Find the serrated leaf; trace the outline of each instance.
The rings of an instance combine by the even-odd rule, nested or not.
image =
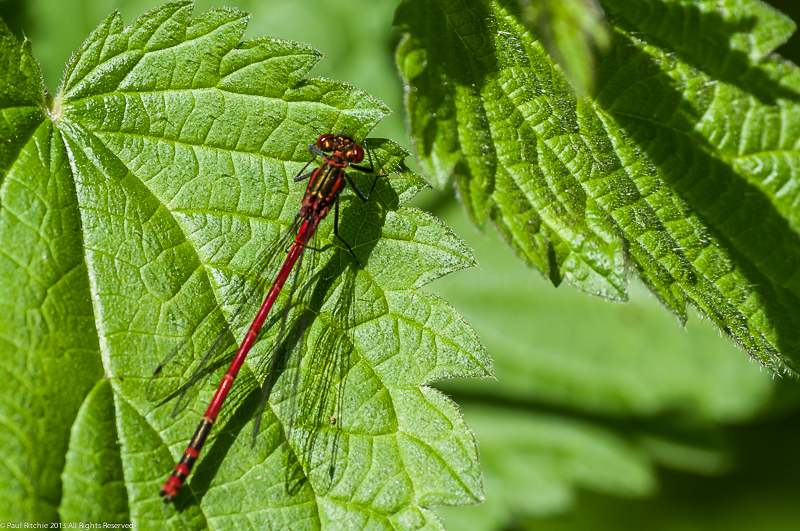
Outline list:
[[[521,13],[525,24],[539,35],[548,53],[561,68],[579,97],[584,97],[589,93],[594,83],[595,67],[595,53],[599,51],[607,51],[611,41],[610,33],[604,22],[603,12],[596,0],[518,0],[521,7]]]
[[[442,382],[437,385],[457,400],[477,438],[486,488],[486,504],[457,510],[437,509],[449,528],[506,529],[529,517],[544,526],[543,518],[580,519],[590,493],[603,493],[609,497],[647,497],[655,491],[668,487],[675,474],[662,474],[661,467],[681,471],[698,483],[702,476],[722,476],[739,463],[739,454],[732,453],[729,424],[751,424],[749,429],[758,434],[764,412],[780,392],[793,396],[795,410],[799,393],[795,382],[775,378],[723,340],[708,322],[692,318],[685,329],[674,326],[675,322],[640,285],[632,286],[630,303],[623,305],[585,296],[574,290],[557,290],[513,258],[513,254],[496,235],[483,236],[470,225],[454,201],[436,212],[473,247],[482,268],[442,279],[429,287],[456,305],[472,324],[493,356],[496,380]],[[757,436],[751,452],[783,441]],[[791,472],[774,480],[792,482]]]
[[[705,321],[692,319],[685,329],[676,326],[674,317],[664,312],[641,285],[632,285],[630,304],[612,304],[599,298],[589,298],[574,290],[555,289],[517,261],[497,236],[483,237],[457,212],[456,204],[436,213],[469,242],[482,266],[436,282],[428,288],[454,303],[474,326],[493,355],[495,380],[441,382],[440,387],[457,396],[481,397],[524,404],[534,404],[612,418],[660,418],[676,412],[698,424],[744,422],[767,404],[774,385],[769,373],[745,358],[736,358],[736,350]]]
[[[598,83],[592,95],[577,101],[536,37],[523,26],[516,1],[406,0],[395,19],[406,34],[396,57],[407,83],[407,109],[418,156],[426,173],[440,186],[453,174],[470,217],[481,227],[490,216],[518,255],[557,285],[564,279],[582,290],[613,299],[626,300],[628,272],[635,272],[668,309],[685,321],[687,301],[759,361],[774,370],[795,373],[800,353],[800,242],[794,198],[799,76],[798,67],[773,57],[757,63],[792,30],[793,24],[762,3],[654,0],[636,3],[613,0],[601,1],[613,30],[614,50],[598,62]],[[713,45],[692,37],[717,34]]]
[[[0,145],[0,184],[2,182],[11,165],[34,130],[43,120],[45,110],[44,91],[41,75],[31,54],[29,41],[25,41],[20,47],[5,24],[0,18],[0,114],[0,137],[3,141]]]
[[[187,401],[185,412],[172,419],[172,407],[148,400],[145,390],[153,370],[173,346],[191,338],[192,356],[202,355],[209,332],[221,329],[230,313],[218,303],[247,274],[253,259],[296,216],[304,188],[292,178],[310,158],[307,148],[319,134],[345,129],[361,140],[389,110],[366,93],[342,83],[304,77],[321,56],[307,45],[267,38],[241,41],[248,15],[228,8],[193,16],[190,2],[172,2],[156,8],[126,27],[117,13],[101,23],[71,60],[48,120],[40,103],[37,129],[20,140],[2,187],[0,240],[8,251],[0,256],[2,303],[12,309],[0,322],[9,357],[3,369],[35,391],[30,397],[10,390],[3,394],[5,425],[3,462],[22,462],[25,466],[4,472],[4,520],[58,520],[58,504],[74,520],[111,475],[80,476],[80,452],[108,452],[94,430],[111,416],[116,422],[118,453],[105,464],[120,463],[130,522],[137,528],[229,528],[233,526],[320,528],[356,527],[441,529],[439,518],[423,505],[475,503],[483,494],[474,441],[452,401],[425,385],[438,378],[487,375],[491,364],[474,334],[451,306],[415,290],[434,279],[475,264],[470,250],[445,226],[426,214],[400,206],[425,185],[404,166],[405,151],[392,141],[368,139],[377,170],[400,175],[378,183],[368,204],[345,193],[339,222],[341,236],[351,244],[362,267],[356,267],[332,238],[332,221],[325,220],[318,231],[320,274],[311,303],[316,315],[309,327],[299,386],[300,397],[320,378],[313,370],[318,345],[334,347],[347,359],[340,423],[320,436],[321,454],[306,454],[305,437],[317,437],[299,421],[291,431],[289,402],[272,395],[254,449],[250,445],[266,347],[279,326],[267,330],[244,369],[193,474],[174,506],[162,504],[158,491],[194,429],[223,369],[217,370]],[[36,64],[6,31],[4,57],[16,52],[22,66]],[[245,332],[237,329],[224,341],[233,345]],[[98,483],[80,491],[75,485],[95,477]],[[346,320],[338,312],[342,297],[347,299]],[[360,187],[373,181],[352,172]],[[336,474],[324,480],[327,466]]]

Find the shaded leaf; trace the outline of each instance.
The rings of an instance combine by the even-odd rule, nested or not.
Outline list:
[[[578,96],[583,97],[589,93],[594,83],[595,67],[595,53],[607,51],[611,41],[610,33],[604,22],[603,12],[596,0],[519,0],[524,21],[528,28],[540,35],[548,53],[561,67]]]
[[[406,0],[395,19],[406,34],[396,57],[408,85],[407,109],[418,156],[427,175],[440,187],[454,174],[458,190],[472,220],[482,227],[490,217],[521,259],[558,285],[564,279],[584,291],[617,300],[626,300],[628,275],[634,272],[668,308],[684,321],[688,302],[760,362],[774,370],[795,373],[800,345],[800,241],[796,219],[794,166],[800,77],[796,66],[766,54],[785,39],[794,24],[763,4],[754,2],[690,2],[651,0],[630,8],[630,2],[611,0],[601,2],[613,31],[613,51],[598,63],[598,83],[590,97],[578,101],[536,37],[524,27],[516,1]],[[693,37],[699,34],[714,35],[714,44]]]
[[[428,288],[455,304],[474,327],[493,356],[495,378],[480,381],[454,380],[436,384],[457,400],[477,438],[486,487],[485,506],[440,510],[449,529],[462,529],[470,522],[474,529],[506,529],[530,518],[545,526],[543,519],[552,518],[554,524],[581,517],[586,498],[601,492],[608,497],[650,498],[674,477],[676,470],[687,473],[693,482],[701,482],[705,476],[736,477],[740,457],[731,449],[730,426],[748,423],[754,434],[765,420],[765,412],[778,404],[781,410],[796,411],[799,396],[796,382],[780,379],[743,356],[706,321],[691,319],[683,330],[637,282],[632,286],[630,303],[624,305],[587,297],[574,289],[554,288],[518,261],[497,235],[482,236],[468,222],[454,201],[436,212],[473,247],[482,268],[441,279]],[[759,445],[785,444],[789,442],[762,437]],[[791,473],[774,479],[791,482]]]
[[[553,516],[572,509],[578,487],[624,497],[643,497],[655,492],[656,481],[652,465],[645,452],[611,431],[589,423],[566,418],[532,413],[526,414],[500,407],[467,407],[463,410],[471,425],[480,436],[481,458],[487,481],[487,491],[491,496],[484,507],[458,509],[450,508],[439,509],[451,529],[501,529],[523,515],[542,517]]]

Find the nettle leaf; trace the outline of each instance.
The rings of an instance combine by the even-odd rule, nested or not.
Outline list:
[[[522,19],[528,27],[538,32],[549,56],[562,68],[571,85],[579,96],[586,96],[593,85],[595,68],[595,52],[598,50],[607,51],[611,41],[610,33],[604,22],[603,12],[596,0],[518,0],[521,8]]]
[[[465,219],[454,199],[446,209],[437,209],[437,214],[472,246],[482,267],[444,278],[427,287],[454,304],[476,330],[493,357],[496,380],[451,380],[436,385],[456,399],[478,440],[486,497],[485,505],[466,508],[437,508],[449,529],[508,529],[526,518],[546,518],[571,512],[579,520],[588,505],[586,491],[628,498],[649,497],[672,486],[671,475],[660,485],[661,468],[681,470],[688,483],[700,476],[723,476],[735,465],[738,474],[740,458],[728,425],[751,424],[749,430],[759,434],[765,415],[760,414],[789,398],[789,407],[795,410],[800,390],[794,381],[777,378],[742,355],[705,320],[690,318],[685,329],[674,326],[674,320],[638,282],[632,282],[630,304],[611,304],[602,298],[590,298],[575,290],[556,289],[513,257],[513,253],[496,234],[482,235]]]
[[[520,257],[558,285],[564,279],[582,290],[616,300],[627,300],[628,271],[635,272],[668,309],[685,321],[688,302],[760,362],[776,371],[796,372],[800,351],[800,242],[795,204],[800,76],[796,66],[768,54],[794,30],[793,23],[765,5],[757,2],[601,1],[614,35],[612,51],[598,62],[596,86],[587,99],[577,99],[535,35],[523,25],[517,1],[406,0],[395,19],[406,34],[396,57],[407,83],[407,108],[418,157],[425,171],[439,187],[456,174],[456,186],[472,220],[481,227],[490,217]]]
[[[321,133],[346,130],[361,140],[389,110],[362,90],[329,80],[304,78],[321,56],[307,45],[267,38],[242,41],[248,15],[232,9],[217,9],[193,17],[191,2],[172,2],[153,9],[126,27],[117,13],[101,23],[70,62],[58,97],[49,110],[29,44],[19,45],[2,25],[2,170],[0,240],[2,371],[8,383],[1,395],[3,520],[131,522],[136,528],[334,528],[442,529],[441,522],[428,505],[475,503],[483,498],[474,439],[453,402],[426,384],[443,377],[488,375],[491,363],[475,334],[448,303],[417,288],[439,277],[475,264],[470,249],[436,218],[402,205],[425,186],[403,163],[407,152],[391,141],[371,138],[369,146],[378,171],[397,174],[377,181],[373,199],[364,204],[348,191],[341,197],[340,234],[352,246],[360,265],[333,239],[333,220],[323,220],[315,245],[319,271],[302,302],[311,313],[297,386],[298,400],[272,394],[253,448],[251,442],[270,341],[277,336],[281,317],[273,317],[241,373],[193,474],[173,506],[162,503],[157,493],[194,430],[225,368],[221,359],[173,417],[174,400],[163,404],[147,396],[154,368],[178,345],[190,345],[174,379],[184,381],[232,313],[221,301],[237,287],[253,285],[252,261],[295,218],[305,187],[292,178],[310,158],[307,148]],[[315,367],[328,367],[336,355],[344,368],[329,385],[342,415],[316,435],[303,420],[290,406],[312,396],[327,404]],[[245,333],[244,324],[222,338],[232,349]],[[371,186],[373,177],[353,172],[360,187]]]

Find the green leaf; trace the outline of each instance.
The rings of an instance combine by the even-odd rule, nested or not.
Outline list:
[[[281,318],[273,317],[243,370],[192,475],[173,506],[162,504],[157,492],[183,450],[225,368],[219,362],[183,403],[186,408],[173,418],[174,401],[163,405],[146,397],[154,368],[178,345],[188,344],[187,355],[165,369],[170,381],[184,382],[233,311],[219,302],[238,287],[252,285],[252,262],[295,217],[304,189],[292,179],[311,157],[306,147],[320,134],[345,129],[362,140],[389,109],[352,85],[304,77],[321,56],[307,45],[267,38],[241,41],[248,15],[231,9],[217,9],[192,17],[190,2],[172,2],[153,9],[128,26],[114,13],[95,29],[69,64],[51,112],[44,109],[41,82],[28,49],[16,43],[3,26],[4,63],[14,67],[15,93],[38,96],[10,100],[8,118],[18,140],[0,190],[1,302],[11,310],[0,317],[5,377],[20,384],[2,393],[3,463],[2,518],[6,520],[51,521],[89,518],[91,510],[109,519],[126,519],[138,529],[261,527],[326,528],[369,525],[375,528],[442,529],[429,505],[474,503],[483,498],[474,440],[453,402],[427,385],[438,378],[488,375],[491,362],[472,331],[449,304],[417,289],[448,273],[474,265],[471,251],[443,224],[425,213],[403,206],[425,183],[404,166],[405,151],[390,140],[369,139],[376,170],[399,175],[379,180],[369,203],[345,192],[339,219],[340,235],[353,247],[360,268],[333,236],[333,220],[323,221],[317,236],[319,275],[303,305],[311,311],[295,400],[277,391],[271,395],[254,448],[250,444],[270,342],[277,337]],[[336,424],[314,431],[318,415],[302,405],[339,412]],[[329,396],[317,391],[321,372],[340,363],[343,373],[333,373]],[[39,110],[34,127],[12,113],[23,103]],[[222,337],[229,348],[245,335],[245,324]],[[293,390],[290,370],[277,381],[276,389]],[[113,491],[125,493],[127,503],[101,499]],[[364,189],[373,179],[354,171],[351,176]],[[95,458],[95,471],[81,463]]]
[[[531,413],[526,415],[512,409],[467,406],[464,410],[471,426],[480,436],[482,466],[486,470],[487,490],[491,495],[484,507],[459,509],[445,508],[439,510],[450,529],[501,529],[520,515],[552,516],[573,508],[576,487],[627,497],[653,494],[656,484],[655,475],[647,455],[640,448],[606,429],[587,423],[556,416]]]
[[[0,460],[3,464],[0,497],[3,521],[41,521],[56,520],[61,493],[60,480],[70,435],[70,424],[76,416],[84,398],[103,374],[88,288],[89,284],[80,239],[69,236],[80,234],[80,215],[64,151],[58,149],[58,139],[50,121],[46,119],[41,79],[27,43],[21,45],[15,41],[4,24],[0,23],[2,89],[2,168],[0,188],[0,276],[2,362],[0,374],[4,382],[0,407]]]
[[[512,252],[496,235],[484,236],[471,226],[454,200],[435,212],[473,247],[481,268],[445,278],[428,287],[453,303],[474,326],[493,358],[496,380],[450,381],[436,384],[456,399],[477,439],[487,492],[485,506],[438,510],[449,529],[507,529],[530,517],[543,526],[542,518],[553,518],[553,526],[581,515],[587,498],[602,492],[606,498],[648,498],[667,488],[678,470],[696,485],[708,476],[735,479],[740,456],[733,452],[729,425],[746,425],[755,434],[765,422],[765,413],[783,400],[779,392],[791,397],[791,411],[797,411],[798,388],[794,381],[778,379],[742,355],[706,321],[692,318],[683,330],[638,283],[633,284],[629,304],[612,304],[600,298],[589,298],[574,289],[556,289],[514,258]],[[789,443],[762,436],[751,450],[767,462],[775,458],[763,455],[763,447]]]
[[[548,53],[562,69],[578,96],[583,97],[590,92],[594,82],[595,68],[595,51],[607,51],[611,41],[610,33],[604,22],[602,10],[595,0],[519,0],[523,21],[530,30],[538,32]]]
[[[746,359],[735,358],[736,352],[706,321],[694,320],[684,329],[676,326],[674,317],[664,312],[639,284],[632,285],[632,300],[626,304],[612,304],[599,298],[587,298],[575,289],[554,289],[516,260],[496,236],[487,239],[457,215],[456,206],[436,212],[470,243],[482,267],[439,280],[429,288],[453,303],[474,326],[494,356],[494,373],[501,385],[492,380],[447,382],[441,386],[455,394],[514,401],[579,411],[581,415],[602,415],[614,418],[638,417],[651,418],[667,415],[676,408],[700,423],[738,423],[754,415],[768,401],[772,391],[770,375]]]
[[[42,79],[31,53],[29,40],[20,45],[16,41],[4,22],[0,19],[0,111],[2,111],[0,126],[0,137],[3,141],[0,145],[0,183],[2,183],[10,167],[35,129],[43,121],[45,110],[45,99]]]
[[[598,62],[598,84],[588,98],[577,100],[535,36],[523,25],[517,1],[406,0],[395,19],[406,34],[396,56],[407,85],[407,110],[418,157],[426,174],[440,187],[454,174],[457,188],[472,220],[481,228],[490,217],[520,258],[558,285],[564,279],[582,290],[616,300],[627,300],[628,275],[635,273],[669,310],[685,321],[688,302],[760,362],[774,370],[796,374],[800,350],[800,243],[795,196],[800,74],[796,66],[767,54],[795,28],[787,19],[762,3],[662,0],[601,2],[613,31],[613,51]]]
[[[128,523],[129,516],[119,444],[115,422],[113,390],[107,379],[102,379],[87,396],[72,426],[72,435],[62,478],[62,496],[58,514],[64,522],[87,520],[95,522]]]

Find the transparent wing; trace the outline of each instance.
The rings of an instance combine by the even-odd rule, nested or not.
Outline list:
[[[295,236],[301,220],[295,220],[281,235],[258,255],[249,269],[244,275],[236,277],[226,291],[226,297],[194,327],[182,342],[172,349],[154,371],[146,390],[148,400],[161,404],[178,397],[172,412],[173,417],[183,410],[199,387],[197,383],[203,381],[218,368],[229,363],[238,346],[231,331],[247,325],[254,316],[272,282],[275,272],[283,262],[285,253]],[[226,309],[231,311],[230,318],[224,319]]]
[[[263,375],[260,404],[253,421],[252,445],[256,444],[263,417],[268,405],[279,418],[284,430],[284,435],[297,459],[296,466],[286,466],[286,488],[290,493],[308,479],[313,470],[325,470],[324,479],[329,484],[335,470],[339,438],[341,434],[344,388],[353,350],[351,314],[356,272],[350,265],[351,260],[335,256],[319,271],[319,257],[312,241],[307,243],[284,290],[285,297],[280,316],[280,326],[268,354],[260,359],[256,373]]]
[[[305,355],[297,357],[289,404],[289,430],[287,437],[298,459],[300,466],[287,481],[290,486],[306,479],[311,479],[317,489],[331,485],[336,474],[340,439],[344,429],[353,420],[346,418],[344,407],[345,389],[354,354],[352,331],[354,326],[352,308],[355,289],[356,270],[351,267],[339,272],[323,271],[318,274],[317,286],[330,286],[334,281],[325,277],[331,274],[338,274],[338,284],[334,290],[332,307],[322,310],[314,304],[315,296],[311,296],[310,308],[306,310],[308,318],[315,318],[320,326],[314,327],[314,333],[305,337]]]
[[[295,387],[298,374],[293,365],[293,360],[302,354],[305,332],[309,321],[306,309],[306,302],[310,289],[314,285],[313,278],[317,260],[317,253],[313,250],[314,239],[312,234],[311,240],[302,243],[303,248],[289,281],[287,293],[288,299],[283,309],[279,331],[273,343],[271,355],[265,359],[266,367],[262,366],[260,372],[266,374],[262,386],[261,399],[254,423],[252,438],[252,444],[255,445],[266,406],[273,392],[278,390],[278,402],[287,396],[286,390]],[[299,282],[300,278],[308,278],[310,282]],[[287,380],[292,382],[287,385]]]

